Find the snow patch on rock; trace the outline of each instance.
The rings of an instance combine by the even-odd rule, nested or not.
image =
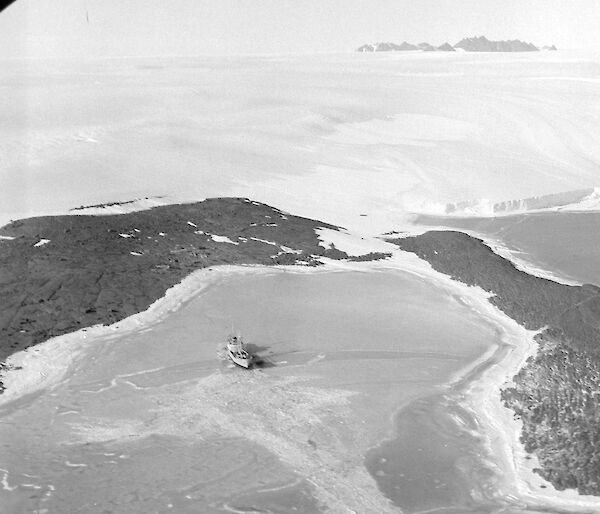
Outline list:
[[[320,241],[320,245],[327,249],[334,247],[339,250],[346,253],[350,256],[358,256],[376,252],[387,253],[391,253],[398,249],[392,244],[371,236],[355,234],[342,231],[325,228],[318,228],[315,231]]]
[[[211,237],[213,241],[227,243],[237,245],[240,243],[231,240],[229,237],[212,234],[211,233]]]
[[[144,210],[152,209],[152,208],[168,204],[168,203],[164,198],[152,197],[146,197],[124,202],[117,202],[110,204],[98,205],[80,208],[72,209],[67,213],[70,215],[109,215],[122,214]]]
[[[278,246],[277,243],[270,241],[254,237],[251,237],[250,239],[255,241],[260,242],[274,246]]]

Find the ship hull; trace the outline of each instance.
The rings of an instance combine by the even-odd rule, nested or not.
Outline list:
[[[231,360],[237,365],[246,369],[250,367],[251,363],[251,359],[244,359],[239,357],[235,355],[230,351],[228,351],[228,355]]]
[[[237,365],[246,369],[248,369],[252,362],[252,354],[246,351],[242,338],[238,334],[238,336],[231,335],[228,339],[226,348],[229,358]]]

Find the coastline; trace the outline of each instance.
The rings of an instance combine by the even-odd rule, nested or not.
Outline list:
[[[532,508],[559,508],[567,512],[588,513],[592,514],[600,509],[600,497],[579,494],[574,490],[558,490],[549,482],[533,471],[539,466],[536,456],[525,451],[520,439],[522,422],[516,418],[513,411],[504,405],[500,397],[501,388],[511,384],[514,376],[525,364],[527,359],[536,355],[539,346],[534,338],[540,331],[527,330],[507,316],[503,323],[503,339],[507,352],[505,357],[501,361],[486,368],[479,379],[469,384],[464,393],[465,399],[463,406],[476,416],[486,428],[484,444],[490,455],[500,455],[506,467],[501,470],[506,478],[509,471],[508,478],[499,489],[496,498],[516,505],[525,503]]]
[[[564,285],[577,286],[583,285],[583,282],[574,279],[563,274],[544,269],[541,264],[532,261],[521,256],[522,252],[518,250],[510,248],[499,239],[493,238],[483,233],[474,230],[461,228],[460,229],[442,225],[435,225],[427,226],[415,225],[410,232],[404,235],[394,237],[400,237],[421,235],[430,231],[458,231],[481,240],[498,255],[508,260],[519,270],[536,277],[550,280]]]
[[[490,295],[480,288],[466,285],[436,271],[426,262],[411,254],[402,256],[400,265],[391,268],[412,273],[433,282],[451,294],[459,293],[459,299],[470,306],[478,315],[487,320],[500,330],[502,344],[492,348],[456,374],[446,387],[451,388],[467,378],[471,372],[481,365],[486,366],[479,377],[465,384],[464,401],[460,402],[484,427],[484,443],[487,451],[504,465],[501,473],[508,477],[492,498],[497,501],[504,501],[507,505],[526,505],[534,508],[545,507],[555,509],[559,507],[562,511],[593,514],[600,509],[600,497],[581,495],[574,490],[558,490],[532,470],[538,466],[536,456],[526,452],[520,440],[521,422],[515,418],[512,410],[504,405],[500,397],[501,388],[512,382],[513,378],[524,365],[528,358],[536,354],[539,345],[533,338],[541,331],[527,330],[488,301]],[[495,355],[504,349],[506,353],[499,362],[493,363]],[[400,250],[388,262],[404,252]],[[411,255],[417,260],[409,260]]]
[[[253,265],[217,266],[194,271],[177,284],[166,290],[164,295],[151,304],[149,308],[110,325],[96,325],[63,335],[51,338],[42,343],[10,355],[6,360],[7,369],[1,372],[0,376],[5,386],[5,390],[0,396],[0,407],[33,393],[58,385],[70,366],[74,365],[86,346],[114,336],[121,336],[125,333],[143,330],[159,322],[170,313],[178,309],[193,297],[232,274],[269,271],[269,267]]]
[[[59,384],[69,367],[76,364],[85,345],[118,335],[148,328],[206,289],[217,284],[232,274],[285,272],[294,273],[325,273],[351,271],[368,272],[389,270],[410,273],[436,285],[467,305],[500,330],[508,353],[498,362],[488,366],[474,382],[469,382],[465,391],[465,405],[486,427],[486,445],[492,454],[499,457],[510,472],[510,478],[498,491],[494,499],[514,504],[546,505],[581,512],[583,508],[600,507],[600,498],[580,496],[574,491],[558,491],[532,471],[535,466],[535,458],[526,454],[519,440],[520,424],[514,419],[512,411],[502,404],[499,393],[502,386],[507,384],[523,365],[528,357],[535,354],[537,346],[533,338],[537,331],[528,331],[489,302],[490,295],[482,289],[453,280],[449,276],[434,270],[429,263],[413,254],[394,247],[392,257],[380,261],[351,262],[320,257],[324,265],[316,267],[301,266],[221,265],[195,271],[170,288],[146,310],[108,326],[98,325],[51,339],[33,348],[16,353],[7,359],[7,364],[23,368],[6,370],[2,375],[7,388],[0,398],[0,407],[39,390],[51,388]],[[501,346],[492,348],[453,376],[447,387],[456,386],[478,367],[490,362]],[[534,483],[544,483],[546,489],[534,488]]]
[[[526,453],[521,440],[522,422],[514,417],[514,412],[504,404],[499,393],[513,382],[514,377],[526,364],[528,358],[536,355],[539,347],[534,336],[549,327],[540,325],[533,330],[528,330],[513,318],[488,302],[490,308],[495,312],[496,325],[504,331],[503,338],[508,350],[502,361],[483,371],[482,375],[465,389],[465,407],[487,427],[486,442],[488,453],[497,462],[496,455],[501,456],[506,469],[499,469],[497,475],[510,475],[510,479],[498,487],[498,494],[489,496],[500,501],[504,499],[508,504],[538,508],[560,509],[565,512],[599,512],[600,498],[592,495],[582,495],[573,489],[559,490],[532,470],[540,467],[535,455]],[[535,268],[531,269],[528,263],[515,263],[511,253],[503,256],[495,251],[495,245],[486,238],[481,238],[484,245],[498,256],[510,262],[518,273],[526,273],[532,277],[553,281],[556,285],[569,286],[566,280],[557,281],[554,274]],[[456,280],[466,283],[474,283],[473,277],[468,275],[466,280],[461,268],[442,267],[440,272],[456,275]],[[435,256],[438,252],[425,244],[419,255],[439,269]],[[442,232],[456,232],[445,227]],[[500,303],[494,298],[494,304]]]
[[[267,274],[279,271],[295,273],[326,273],[350,271],[365,271],[365,263],[347,263],[325,258],[323,266],[316,267],[295,265],[295,266],[249,264],[245,265],[219,265],[194,271],[178,283],[166,290],[165,294],[150,305],[146,310],[109,325],[98,324],[59,336],[54,337],[32,347],[12,354],[4,361],[6,368],[0,372],[0,377],[6,389],[0,394],[0,408],[25,396],[58,385],[70,366],[74,365],[86,346],[108,338],[122,336],[126,333],[144,330],[159,322],[165,317],[205,290],[234,274],[258,273]]]
[[[512,410],[505,406],[500,397],[501,388],[512,382],[514,376],[522,368],[529,357],[536,354],[539,345],[533,338],[542,330],[527,330],[488,301],[490,295],[478,286],[470,286],[452,279],[448,276],[434,270],[429,263],[408,252],[398,250],[387,260],[368,263],[363,269],[378,270],[386,269],[411,273],[433,283],[450,294],[458,295],[458,300],[468,305],[479,315],[501,331],[502,344],[491,348],[456,374],[445,386],[449,389],[467,378],[470,373],[480,366],[486,367],[481,374],[464,386],[464,402],[460,402],[484,427],[484,443],[490,455],[503,464],[502,474],[508,477],[491,498],[515,506],[524,504],[532,508],[560,509],[566,512],[592,514],[600,510],[600,497],[579,494],[574,490],[558,490],[532,470],[538,466],[536,456],[526,452],[520,440],[521,422],[515,418]],[[494,363],[494,358],[503,348],[506,353],[499,362]],[[338,269],[343,267],[339,261],[331,261]],[[404,407],[400,407],[393,415],[394,419]]]

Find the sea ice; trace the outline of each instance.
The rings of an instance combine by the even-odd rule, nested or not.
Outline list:
[[[599,186],[600,133],[597,129],[600,107],[597,101],[598,56],[592,53],[562,51],[554,55],[535,53],[513,57],[457,53],[453,55],[330,55],[230,58],[224,68],[220,58],[200,57],[190,60],[169,58],[169,75],[161,72],[162,59],[155,59],[156,69],[142,68],[134,58],[86,65],[99,81],[80,71],[83,63],[57,61],[50,72],[39,63],[6,63],[7,90],[0,101],[4,119],[0,147],[3,175],[0,197],[0,226],[17,217],[62,213],[82,203],[92,205],[142,198],[133,203],[78,210],[71,214],[115,214],[177,201],[195,201],[214,196],[236,196],[278,207],[284,211],[327,221],[364,233],[375,234],[403,227],[414,212],[430,212],[454,203],[486,198],[492,203]],[[147,106],[155,102],[153,83],[159,80],[170,106],[148,114]],[[17,99],[23,83],[29,84],[26,118]],[[49,73],[63,76],[60,85],[48,79]],[[80,138],[97,140],[96,144],[81,144]],[[197,94],[200,80],[203,94]]]

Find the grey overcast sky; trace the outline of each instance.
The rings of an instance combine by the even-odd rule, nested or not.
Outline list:
[[[562,48],[600,48],[600,0],[166,0],[18,0],[0,14],[0,58],[26,57],[34,58],[144,56],[173,55],[342,52],[349,51],[366,42],[383,41],[402,41],[440,43],[447,41],[453,44],[463,37],[483,34],[492,39],[518,38],[541,45],[553,43]]]

